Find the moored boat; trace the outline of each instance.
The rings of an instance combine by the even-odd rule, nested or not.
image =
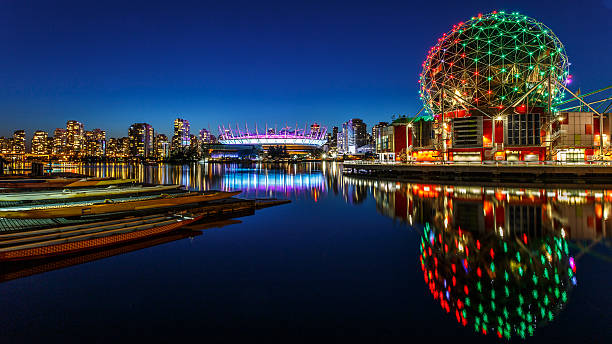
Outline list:
[[[152,216],[137,218],[127,218],[113,225],[90,226],[85,228],[59,233],[26,236],[18,239],[1,240],[0,257],[0,262],[44,258],[101,248],[156,236],[171,232],[201,219],[202,215],[190,216],[178,215],[170,216]]]
[[[97,178],[89,179],[67,178],[51,178],[47,179],[4,179],[0,180],[0,188],[13,189],[43,189],[66,188],[88,187],[116,185],[133,183],[137,181],[136,179],[105,179]]]
[[[0,201],[11,202],[30,201],[56,200],[95,197],[105,197],[132,194],[142,194],[158,192],[166,192],[180,188],[180,185],[165,185],[145,186],[139,185],[137,186],[130,186],[121,188],[115,186],[111,186],[104,188],[93,188],[71,189],[44,191],[30,192],[0,193]]]
[[[65,218],[96,215],[102,215],[122,212],[145,211],[169,209],[184,205],[195,204],[228,198],[240,194],[240,191],[232,192],[225,192],[219,191],[205,194],[195,192],[191,192],[177,195],[164,195],[154,198],[116,202],[112,200],[105,200],[101,202],[95,202],[83,205],[77,205],[41,207],[29,209],[11,208],[4,208],[4,210],[0,210],[0,218],[19,219],[36,219]]]

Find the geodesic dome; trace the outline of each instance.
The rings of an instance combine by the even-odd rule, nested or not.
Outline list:
[[[563,92],[553,80],[566,84],[570,77],[568,68],[569,64],[563,45],[550,29],[543,24],[529,17],[517,13],[493,12],[492,13],[471,18],[468,22],[456,24],[452,30],[442,36],[428,52],[419,80],[420,86],[420,96],[427,112],[434,114],[458,110],[476,108],[488,113],[494,113],[500,109],[526,104],[530,106],[548,106],[548,80],[551,80],[551,99],[553,104],[563,98]],[[537,89],[526,95],[533,87]]]

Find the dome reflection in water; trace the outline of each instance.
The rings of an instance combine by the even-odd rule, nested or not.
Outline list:
[[[554,320],[567,302],[570,291],[576,283],[574,259],[569,256],[568,243],[560,233],[548,231],[540,235],[528,235],[513,228],[507,228],[496,231],[484,232],[472,231],[458,227],[427,223],[422,231],[420,261],[425,283],[444,311],[455,316],[457,321],[464,326],[471,326],[475,331],[485,334],[494,333],[499,337],[509,338],[516,335],[524,338],[533,334],[536,328]]]

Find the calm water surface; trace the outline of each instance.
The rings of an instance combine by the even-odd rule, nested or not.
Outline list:
[[[428,342],[580,342],[609,343],[612,339],[611,295],[612,265],[611,232],[612,184],[610,190],[471,187],[429,184],[412,184],[341,177],[341,165],[312,163],[297,165],[235,165],[147,166],[109,165],[75,167],[75,171],[101,176],[134,177],[147,182],[184,184],[195,190],[242,190],[245,198],[291,198],[292,204],[257,211],[255,215],[238,219],[242,222],[205,230],[200,236],[171,238],[152,246],[73,266],[0,283],[0,342],[99,342],[131,340],[161,342],[192,340],[204,341],[333,341],[372,340],[378,342],[408,342],[425,338]]]

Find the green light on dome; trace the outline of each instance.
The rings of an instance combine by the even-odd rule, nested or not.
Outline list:
[[[535,300],[536,299],[538,298],[538,294],[537,290],[534,289],[532,293],[532,294]]]

